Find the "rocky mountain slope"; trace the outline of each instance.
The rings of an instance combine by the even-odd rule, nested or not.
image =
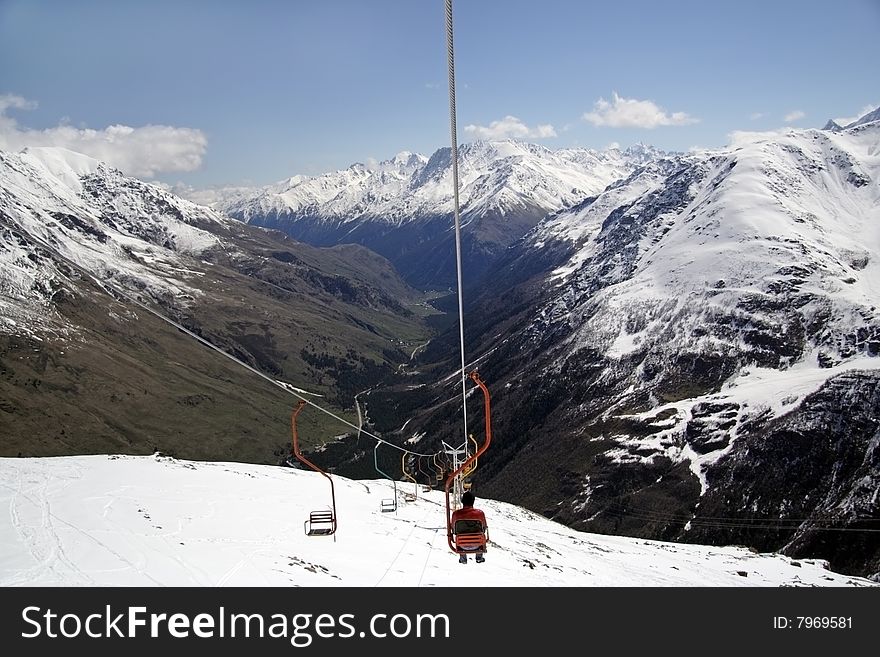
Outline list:
[[[353,396],[394,368],[426,334],[424,304],[384,259],[356,245],[321,250],[293,241],[282,234],[251,227],[124,175],[97,161],[62,149],[43,148],[0,154],[0,442],[3,455],[38,455],[101,452],[150,453],[156,449],[197,458],[218,456],[274,463],[289,449],[289,413],[297,399],[204,346],[135,303],[153,309],[273,379],[323,397],[326,404],[354,419]],[[324,440],[345,432],[346,426],[322,420],[305,433]]]

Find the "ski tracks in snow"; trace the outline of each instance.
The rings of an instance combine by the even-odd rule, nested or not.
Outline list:
[[[60,478],[49,473],[46,466],[42,465],[41,469],[21,468],[16,469],[16,485],[12,487],[0,481],[0,486],[12,492],[9,503],[10,520],[16,535],[35,564],[0,578],[0,584],[7,586],[29,585],[47,580],[49,585],[82,586],[94,586],[99,584],[90,573],[74,564],[77,558],[71,558],[64,549],[64,543],[81,548],[84,539],[109,553],[121,564],[121,568],[105,568],[92,573],[129,569],[133,570],[154,585],[162,584],[137,565],[89,532],[65,520],[54,512],[49,502],[49,489],[51,484],[54,489],[51,494],[64,498],[58,491],[69,487],[83,475],[81,469],[75,466],[65,470],[66,477]],[[77,535],[74,539],[63,539],[58,530]],[[110,500],[104,507],[105,515],[112,504]]]
[[[2,583],[8,586],[14,586],[41,580],[47,575],[75,585],[93,585],[95,581],[75,565],[67,556],[55,525],[55,520],[65,525],[70,525],[54,515],[50,506],[47,492],[50,484],[50,477],[44,466],[38,471],[18,467],[15,487],[0,483],[3,487],[13,492],[9,504],[10,520],[16,535],[25,546],[35,565],[18,572]],[[63,487],[71,485],[69,479]]]
[[[411,528],[403,540],[399,549],[373,587],[416,587],[420,586],[435,550],[434,543],[439,529],[424,526],[418,522],[411,522]],[[424,510],[421,515],[422,520],[427,518],[432,510]],[[389,521],[403,522],[403,520],[396,518],[384,518]],[[418,572],[418,580],[413,582],[413,576]]]

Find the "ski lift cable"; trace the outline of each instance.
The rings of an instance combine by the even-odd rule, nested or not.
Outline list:
[[[461,368],[462,400],[462,410],[464,429],[464,444],[466,447],[468,438],[467,421],[467,392],[465,362],[464,320],[463,313],[460,213],[459,180],[457,146],[456,100],[455,87],[454,54],[452,0],[446,0],[445,6],[446,14],[446,34],[449,92],[451,143],[451,157],[453,181],[454,216],[459,323]]]

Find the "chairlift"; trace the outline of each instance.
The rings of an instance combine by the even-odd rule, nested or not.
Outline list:
[[[476,371],[472,371],[468,377],[482,390],[484,401],[484,414],[486,440],[465,462],[449,475],[445,484],[445,493],[447,524],[447,540],[451,551],[460,555],[486,552],[488,540],[488,530],[478,520],[458,520],[453,528],[451,519],[452,513],[450,494],[450,488],[458,477],[468,470],[473,471],[474,464],[490,445],[492,439],[490,397],[488,389],[482,381]],[[466,490],[470,488],[470,482],[463,482],[463,486]]]
[[[444,469],[443,464],[438,461],[439,452],[433,455],[433,461],[437,471],[435,479],[442,482],[443,478]]]
[[[397,511],[397,496],[396,481],[379,468],[377,454],[379,443],[377,440],[374,449],[374,465],[377,472],[386,478],[392,481],[394,492],[394,497],[391,499],[382,499],[380,502],[380,511],[384,513]]]
[[[416,501],[418,496],[418,483],[411,474],[407,472],[406,463],[406,459],[409,454],[408,452],[404,452],[401,459],[403,476],[414,484],[414,493],[404,493],[404,501],[409,502]]]
[[[472,554],[487,552],[487,545],[489,538],[489,532],[488,527],[484,527],[480,521],[468,519],[457,520],[453,528],[454,540],[457,553]]]
[[[308,519],[304,523],[305,533],[309,536],[325,536],[334,534],[336,530],[336,520],[332,510],[323,510],[321,511],[312,511]]]
[[[430,472],[426,472],[422,467],[422,458],[420,455],[418,458],[418,469],[421,474],[425,475],[427,483],[422,486],[422,492],[431,492],[433,489],[433,485],[431,484],[432,476]]]
[[[334,541],[337,528],[337,522],[334,484],[330,475],[310,461],[301,453],[298,442],[297,417],[305,405],[306,401],[300,401],[298,405],[292,414],[291,419],[292,441],[294,454],[300,461],[327,478],[330,483],[332,508],[330,509],[312,511],[304,524],[305,533],[309,536],[325,536],[334,535]]]

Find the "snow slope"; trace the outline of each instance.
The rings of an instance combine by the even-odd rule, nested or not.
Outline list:
[[[675,586],[869,586],[871,581],[830,572],[822,561],[795,561],[777,554],[758,554],[741,547],[712,547],[580,533],[512,505],[491,500],[479,500],[490,523],[490,548],[485,565],[459,564],[447,547],[444,532],[445,515],[442,491],[420,492],[416,502],[400,502],[397,513],[380,513],[380,501],[392,495],[390,482],[383,480],[358,481],[335,477],[339,527],[336,537],[305,537],[302,524],[310,511],[325,508],[330,499],[327,480],[317,474],[289,468],[234,463],[181,461],[162,457],[99,456],[0,459],[0,502],[9,509],[0,519],[0,586],[393,586],[404,587],[461,586],[486,587]]]

